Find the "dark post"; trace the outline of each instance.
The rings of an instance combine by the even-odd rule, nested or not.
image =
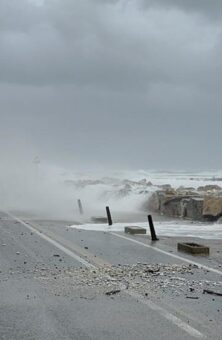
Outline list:
[[[106,209],[108,224],[111,226],[113,224],[111,215],[109,207],[107,205]]]
[[[83,215],[83,211],[82,204],[80,199],[77,200],[78,204],[79,210],[80,215]]]
[[[153,222],[152,217],[151,215],[148,215],[148,219],[151,235],[151,237],[152,241],[156,241],[159,240],[156,235],[156,234]]]

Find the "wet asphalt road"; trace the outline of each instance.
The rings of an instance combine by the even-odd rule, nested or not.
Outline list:
[[[126,240],[107,233],[74,230],[66,227],[67,223],[60,221],[31,221],[27,219],[30,228],[4,213],[0,213],[0,340],[23,339],[59,339],[96,339],[106,340],[113,339],[129,340],[142,339],[187,339],[206,338],[221,339],[221,323],[222,297],[214,297],[207,295],[203,295],[197,300],[188,300],[182,294],[177,296],[169,293],[155,292],[149,292],[149,299],[121,291],[118,295],[110,297],[99,291],[94,287],[75,287],[71,278],[60,281],[58,274],[85,266],[81,259],[97,267],[109,265],[132,264],[139,262],[148,263],[184,264],[183,260],[175,258]],[[194,280],[222,280],[219,275],[206,270],[196,270],[193,275]],[[45,235],[51,240],[55,240],[54,244],[41,236]],[[171,251],[169,247],[163,245],[163,249]],[[140,237],[136,240],[144,242],[144,238]],[[209,266],[210,264],[201,258],[200,260]],[[69,253],[75,254],[76,258],[69,255]],[[34,231],[39,230],[40,234]]]

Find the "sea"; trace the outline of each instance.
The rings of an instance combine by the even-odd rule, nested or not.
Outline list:
[[[113,231],[123,231],[126,225],[135,225],[148,228],[147,216],[148,212],[147,203],[150,196],[163,185],[170,185],[176,189],[180,187],[192,188],[196,189],[200,186],[215,184],[222,187],[222,170],[196,171],[186,171],[134,170],[107,170],[96,169],[92,171],[76,171],[47,166],[40,164],[37,169],[26,169],[16,173],[14,168],[6,171],[0,180],[0,205],[2,210],[24,212],[24,216],[30,215],[37,219],[61,219],[74,228],[79,228],[88,230]],[[159,235],[174,236],[189,236],[218,239],[222,239],[222,225],[217,223],[202,223],[186,220],[169,218],[154,214],[153,217],[156,230]],[[106,217],[106,206],[109,206],[114,224],[110,228],[105,224],[98,224],[92,223],[92,217]],[[84,214],[80,215],[77,201],[81,200]]]

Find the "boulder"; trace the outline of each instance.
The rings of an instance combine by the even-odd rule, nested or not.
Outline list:
[[[176,190],[168,186],[161,186],[161,188],[164,187],[164,189],[154,192],[149,199],[148,204],[146,203],[145,209],[162,214],[173,217],[187,218],[192,220],[201,221],[207,220],[214,221],[218,220],[222,215],[222,188],[217,185],[208,185],[198,188],[198,191],[191,187],[189,188],[181,187]]]
[[[148,209],[153,212],[159,212],[160,210],[160,201],[159,192],[157,191],[158,192],[154,192],[150,197],[148,201]]]
[[[217,221],[218,224],[222,224],[222,217],[220,217]]]
[[[140,180],[139,179],[138,184],[146,185],[147,184],[147,180],[145,178]]]
[[[128,195],[129,195],[132,189],[132,188],[130,184],[125,184],[123,188],[119,190],[118,194],[120,197],[124,197]]]
[[[203,210],[204,198],[202,197],[191,197],[188,201],[185,208],[184,217],[194,220],[201,221],[203,218]]]
[[[172,186],[169,184],[165,184],[158,186],[160,187],[164,190],[168,191],[169,189],[169,191],[173,190]]]
[[[204,197],[203,208],[203,216],[212,220],[216,220],[220,217],[222,216],[222,197],[210,196],[206,196]]]
[[[168,198],[164,203],[162,209],[162,213],[164,213],[166,215],[174,217],[184,217],[184,207],[186,204],[186,202],[187,198],[183,196],[173,196],[175,197]]]
[[[220,186],[216,185],[205,185],[207,186],[202,186],[198,187],[197,191],[215,191],[222,190],[222,188]]]
[[[181,192],[187,192],[194,193],[195,192],[195,188],[193,187],[187,187],[181,186],[177,188],[176,191],[180,193]]]

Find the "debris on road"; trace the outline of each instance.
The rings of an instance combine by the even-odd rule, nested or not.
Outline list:
[[[208,289],[204,289],[203,292],[203,294],[208,294],[218,296],[222,296],[222,293],[213,291]]]
[[[138,263],[133,265],[127,264],[123,265],[121,264],[96,268],[71,268],[67,269],[57,268],[53,270],[44,268],[44,272],[41,268],[35,270],[34,274],[36,279],[46,283],[50,281],[52,284],[52,289],[58,291],[58,294],[73,294],[73,289],[96,289],[98,294],[105,294],[113,291],[117,291],[127,289],[132,289],[144,296],[148,291],[159,296],[167,294],[173,298],[180,296],[189,299],[196,299],[201,297],[204,289],[214,290],[216,287],[220,290],[222,287],[222,281],[211,281],[204,279],[195,279],[193,274],[197,274],[203,270],[192,264],[185,264],[181,265],[175,264],[156,264]],[[62,291],[65,286],[70,288],[64,288],[67,292]],[[57,276],[57,280],[53,279]]]
[[[105,293],[105,295],[109,296],[117,294],[121,292],[121,290],[119,289],[117,290],[113,290]]]

